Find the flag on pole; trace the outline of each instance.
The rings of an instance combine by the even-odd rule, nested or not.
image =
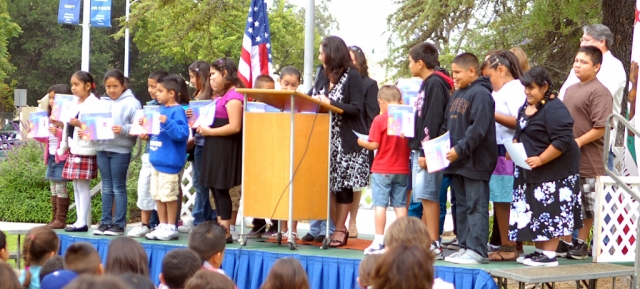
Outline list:
[[[264,0],[252,0],[248,13],[242,45],[241,57],[239,62],[238,71],[240,80],[244,83],[247,88],[252,88],[254,80],[260,75],[270,75],[272,71],[272,60],[269,22],[268,19],[267,6]]]

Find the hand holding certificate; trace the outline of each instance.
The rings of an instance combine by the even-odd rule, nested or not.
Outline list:
[[[410,138],[414,137],[414,107],[409,105],[402,105],[388,104],[388,124],[387,135],[391,135],[408,137]]]
[[[29,118],[30,119],[28,135],[26,135],[30,138],[43,138],[49,136],[49,118],[46,111],[42,111],[38,112],[34,112],[30,113]]]
[[[450,149],[450,139],[449,132],[448,132],[434,139],[423,141],[422,144],[427,164],[427,171],[430,173],[436,172],[444,169],[448,167],[450,163],[445,156]]]
[[[526,161],[528,157],[525,150],[523,143],[511,143],[506,140],[503,144],[509,154],[509,156],[516,165],[525,169],[530,170],[532,169]]]
[[[113,131],[114,121],[112,117],[111,113],[90,113],[81,115],[82,140],[104,140],[113,139],[115,136]]]
[[[73,105],[78,102],[78,97],[73,95],[59,94],[55,94],[55,97],[51,113],[51,118],[58,121],[63,122],[69,122],[74,117],[77,112],[72,109]]]

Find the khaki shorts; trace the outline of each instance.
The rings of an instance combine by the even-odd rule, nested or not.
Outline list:
[[[152,199],[156,201],[166,202],[170,202],[178,200],[179,188],[179,174],[168,174],[160,172],[155,169],[152,169],[150,180],[150,191]]]
[[[239,208],[241,197],[241,186],[236,186],[229,190],[231,200],[232,202],[232,211],[236,212],[240,209]],[[209,191],[209,201],[211,206],[215,211],[216,207],[215,202],[213,195],[213,192]]]

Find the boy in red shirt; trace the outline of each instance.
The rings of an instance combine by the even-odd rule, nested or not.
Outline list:
[[[375,208],[375,236],[371,245],[364,251],[365,255],[371,254],[382,253],[384,249],[384,230],[386,223],[386,212],[389,205],[394,208],[397,218],[407,215],[406,205],[409,170],[409,157],[410,151],[407,138],[387,135],[388,117],[388,104],[402,104],[401,93],[396,86],[386,85],[380,88],[378,95],[378,102],[382,113],[374,118],[369,134],[368,140],[358,138],[359,145],[369,150],[378,150],[371,169],[372,175],[373,204]]]

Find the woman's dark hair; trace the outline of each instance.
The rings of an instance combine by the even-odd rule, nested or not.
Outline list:
[[[325,67],[324,72],[331,83],[337,83],[342,75],[350,68],[355,68],[350,57],[349,51],[344,41],[340,38],[336,36],[327,36],[322,40],[321,45],[325,57],[324,60],[324,65]]]
[[[23,247],[23,255],[25,268],[33,265],[42,265],[46,260],[50,253],[59,251],[59,238],[53,230],[44,226],[38,226],[40,227],[35,227],[28,231]],[[26,272],[26,277],[23,285],[30,285],[32,276],[28,270]],[[39,276],[35,277],[39,279]]]
[[[83,274],[76,278],[70,283],[63,288],[68,289],[83,289],[87,288],[96,289],[130,289],[131,287],[116,277],[111,275],[98,276],[86,274]]]
[[[162,86],[166,89],[175,93],[175,101],[180,104],[188,104],[190,99],[189,97],[188,90],[186,83],[182,77],[178,75],[170,75],[165,77],[158,79],[158,83],[163,85]]]
[[[299,261],[293,258],[283,258],[276,261],[273,265],[262,288],[263,289],[310,289],[306,273],[302,267]]]
[[[192,63],[188,68],[190,72],[196,75],[199,83],[200,88],[194,84],[196,90],[193,97],[199,100],[207,100],[212,98],[212,92],[209,79],[210,75],[210,65],[205,61],[200,60]]]
[[[368,68],[366,57],[364,53],[360,47],[356,46],[350,46],[349,49],[353,54],[355,58],[355,67],[363,78],[368,77],[369,77]]]
[[[215,91],[214,93],[221,96],[225,94],[231,87],[241,88],[245,87],[243,82],[239,79],[238,75],[238,71],[236,63],[233,59],[226,57],[215,60],[215,61],[211,63],[210,67],[220,72],[224,79],[224,88],[220,91]]]
[[[170,75],[168,72],[164,71],[154,71],[147,77],[150,79],[154,79],[152,80],[158,81],[160,78],[165,77]]]
[[[496,69],[501,65],[505,66],[508,70],[511,75],[514,79],[519,79],[522,75],[522,69],[520,68],[519,59],[512,52],[505,50],[500,50],[494,53],[489,57],[485,63],[487,63],[487,68]]]
[[[72,79],[74,77],[86,84],[86,83],[90,83],[91,87],[90,92],[95,94],[96,84],[93,77],[89,72],[83,71],[77,71],[72,75]]]
[[[18,289],[22,288],[22,287],[16,274],[9,264],[0,261],[0,288],[5,289]]]
[[[534,84],[541,88],[548,84],[548,87],[544,95],[544,99],[535,106],[539,108],[545,104],[548,101],[554,98],[556,94],[553,91],[553,83],[550,75],[544,68],[536,66],[532,68],[523,75],[520,79],[521,83],[526,87],[532,88]]]
[[[292,66],[287,66],[283,68],[280,73],[280,79],[286,75],[291,75],[298,78],[298,81],[301,82],[302,80],[301,72],[296,68]]]
[[[149,267],[147,255],[143,247],[136,241],[128,237],[120,237],[112,240],[109,244],[105,267],[105,274],[121,275],[127,273],[140,274],[149,277]]]
[[[0,231],[0,250],[5,249],[6,249],[7,245],[6,236],[4,232]]]
[[[110,78],[115,78],[122,86],[126,88],[126,79],[123,72],[117,69],[111,69],[105,73],[103,80],[103,83],[107,81]]]
[[[422,246],[416,245],[408,246],[404,244],[389,248],[387,252],[377,261],[373,271],[373,276],[371,280],[371,287],[379,289],[411,288],[416,289],[431,289],[433,285],[434,279],[433,258],[429,258],[429,254]]]
[[[185,289],[232,289],[236,287],[234,283],[226,276],[220,273],[208,270],[199,270],[196,274],[187,281],[185,285]]]

